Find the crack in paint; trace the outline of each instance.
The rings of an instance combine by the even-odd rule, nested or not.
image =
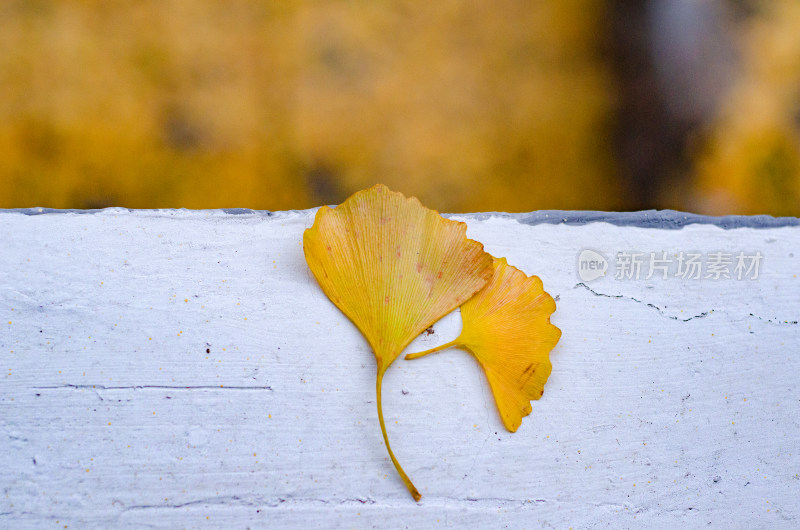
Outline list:
[[[696,319],[705,318],[715,311],[713,310],[705,311],[685,319],[666,314],[663,309],[651,303],[632,297],[620,294],[616,295],[611,295],[603,293],[600,293],[592,289],[583,282],[578,282],[573,288],[573,289],[581,286],[596,296],[610,298],[630,300],[639,303],[656,310],[661,316],[672,320],[686,322]]]
[[[578,282],[573,288],[583,287],[594,295],[600,297],[630,300],[639,303],[656,310],[663,316],[672,320],[686,322],[694,319],[705,318],[716,311],[713,309],[703,312],[685,319],[666,314],[663,309],[651,303],[632,297],[620,294],[612,295],[595,291],[583,282]],[[797,320],[785,320],[764,318],[749,312],[750,317],[755,318],[767,323],[780,326],[785,325],[798,325],[800,322]]]
[[[212,385],[180,386],[162,385],[144,385],[114,386],[83,384],[79,385],[75,384],[63,384],[65,385],[43,386],[32,387],[34,389],[49,390],[72,389],[111,390],[131,390],[154,389],[179,390],[264,390],[273,391],[272,387],[268,386],[230,386],[220,385],[216,386]]]
[[[376,500],[370,497],[360,497],[340,499],[306,498],[279,497],[271,498],[263,498],[247,496],[231,495],[230,496],[210,497],[187,501],[182,503],[138,504],[123,507],[122,513],[141,510],[176,509],[194,506],[205,506],[228,505],[262,507],[273,508],[289,503],[286,505],[318,504],[353,505],[357,506],[378,504]]]
[[[798,325],[798,320],[794,320],[792,321],[788,320],[770,319],[761,317],[752,313],[749,313],[749,316],[753,317],[765,322],[776,325]]]
[[[338,499],[334,498],[330,499],[307,497],[281,497],[265,498],[250,496],[228,495],[230,496],[209,497],[178,503],[146,504],[138,504],[125,506],[120,513],[143,510],[177,509],[195,506],[210,506],[223,505],[250,506],[264,508],[287,507],[300,506],[310,504],[317,504],[347,506],[379,505],[384,508],[395,507],[407,507],[403,502],[379,502],[371,497],[354,497]],[[479,497],[428,496],[427,505],[436,506],[429,501],[441,501],[461,503],[471,507],[489,507],[496,508],[498,504],[505,505],[517,505],[521,507],[528,505],[540,505],[551,502],[545,499],[526,499],[495,497]]]

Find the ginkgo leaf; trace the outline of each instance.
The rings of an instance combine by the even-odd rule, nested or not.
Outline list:
[[[521,271],[507,264],[505,257],[494,261],[495,273],[488,285],[461,307],[462,333],[455,340],[430,350],[406,355],[405,359],[413,359],[455,346],[464,348],[473,354],[485,371],[503,423],[509,431],[515,432],[532,409],[530,401],[539,399],[552,369],[549,353],[561,337],[561,330],[550,323],[550,316],[556,308],[553,298],[544,291],[541,280],[535,276],[528,277]]]
[[[304,252],[309,266],[326,295],[362,332],[374,352],[377,362],[377,401],[379,420],[387,450],[399,474],[416,500],[421,497],[391,451],[384,423],[381,404],[381,387],[383,376],[388,367],[414,338],[436,321],[466,301],[485,286],[493,274],[492,259],[480,243],[466,238],[466,224],[445,219],[436,212],[425,207],[415,198],[407,198],[380,185],[356,193],[334,209],[322,206],[316,215],[314,225],[304,232]]]

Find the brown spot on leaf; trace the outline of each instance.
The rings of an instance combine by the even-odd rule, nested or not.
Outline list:
[[[528,374],[526,373],[531,372],[531,374],[535,373],[535,371],[534,364],[532,363],[528,365],[528,367],[524,370],[523,374]]]

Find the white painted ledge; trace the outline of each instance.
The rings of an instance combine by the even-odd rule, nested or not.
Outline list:
[[[515,435],[504,430],[481,370],[467,354],[454,350],[412,362],[397,360],[384,380],[384,408],[394,451],[424,497],[415,504],[394,471],[382,442],[375,409],[373,356],[355,328],[324,296],[304,263],[300,235],[313,221],[313,212],[132,211],[113,209],[88,214],[0,211],[0,528],[181,527],[409,527],[613,528],[636,527],[796,528],[800,523],[800,324],[800,229],[796,220],[764,223],[745,220],[727,230],[701,219],[680,229],[647,228],[647,214],[633,214],[623,221],[549,224],[557,218],[477,214],[456,217],[469,223],[468,235],[530,274],[539,275],[559,306],[552,320],[564,333],[552,354],[553,372],[543,395]],[[615,279],[612,275],[587,283],[577,277],[577,257],[587,247],[612,257],[618,252],[761,252],[763,258],[757,280]],[[435,334],[420,338],[408,351],[435,346],[456,336],[460,322],[455,313],[435,325]]]

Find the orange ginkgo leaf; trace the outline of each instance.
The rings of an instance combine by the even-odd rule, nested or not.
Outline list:
[[[544,291],[541,280],[535,276],[528,277],[521,271],[507,264],[506,258],[494,260],[495,274],[485,288],[461,307],[463,327],[460,336],[453,341],[429,350],[406,355],[405,359],[414,359],[455,346],[464,348],[473,354],[485,371],[503,423],[509,431],[515,432],[532,409],[530,401],[539,399],[552,368],[549,353],[561,337],[561,330],[550,323],[550,316],[556,308],[553,298]]]
[[[388,452],[399,474],[416,500],[421,496],[400,466],[389,445],[381,408],[381,384],[386,369],[413,339],[436,321],[466,301],[485,286],[493,274],[492,257],[483,251],[482,244],[466,238],[466,224],[445,219],[436,212],[425,207],[415,198],[407,198],[380,185],[356,193],[334,209],[323,206],[316,214],[314,225],[304,232],[304,252],[309,266],[326,295],[359,329],[367,340],[377,360],[377,402],[379,421]]]

